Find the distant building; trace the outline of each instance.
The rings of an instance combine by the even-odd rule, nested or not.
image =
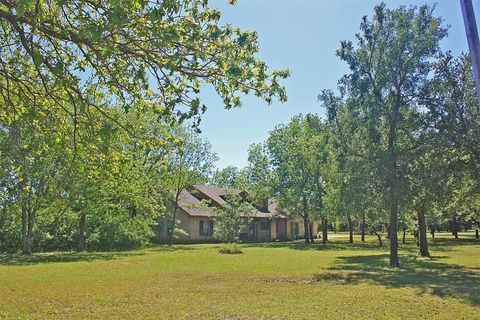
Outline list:
[[[214,242],[213,230],[215,222],[215,211],[213,207],[224,207],[227,205],[226,198],[229,195],[236,194],[248,199],[248,192],[238,189],[229,189],[200,185],[194,185],[186,190],[182,191],[179,197],[177,215],[177,221],[180,221],[177,227],[185,231],[186,234],[177,235],[175,242]],[[303,222],[299,219],[292,219],[282,214],[278,211],[276,202],[270,199],[261,206],[256,205],[255,210],[252,214],[253,222],[244,231],[240,236],[241,240],[247,242],[259,242],[282,241],[300,238],[304,236],[304,231]],[[157,233],[159,240],[163,241],[167,240],[167,232],[170,221],[169,219],[161,219],[158,226]],[[170,213],[174,208],[169,208]]]

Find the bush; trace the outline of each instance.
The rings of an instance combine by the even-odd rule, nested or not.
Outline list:
[[[36,252],[61,251],[69,251],[76,248],[77,244],[78,221],[78,217],[73,211],[69,210],[55,209],[52,205],[51,207],[41,210],[37,214],[37,220],[34,228],[32,249]]]
[[[6,210],[0,210],[0,253],[5,252],[13,253],[21,250],[21,220],[17,218],[18,217],[10,213]],[[13,211],[10,207],[9,209]]]
[[[241,254],[242,252],[241,248],[238,245],[234,244],[223,244],[219,251],[222,254]]]
[[[111,212],[109,213],[99,213],[87,217],[86,246],[89,250],[121,250],[138,248],[149,243],[150,239],[154,234],[152,229],[153,221],[147,217],[138,216],[134,218],[129,217],[125,212]]]

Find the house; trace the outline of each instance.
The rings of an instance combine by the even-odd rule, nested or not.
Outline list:
[[[193,185],[193,186],[181,192],[179,196],[177,213],[176,216],[178,223],[176,227],[186,232],[176,235],[176,242],[212,242],[216,240],[213,235],[213,230],[215,222],[215,211],[212,207],[224,207],[227,205],[226,198],[228,195],[237,194],[248,200],[248,193],[239,189],[230,189],[201,185]],[[303,222],[299,219],[292,219],[281,213],[278,209],[276,202],[270,199],[261,205],[256,205],[252,217],[253,221],[249,227],[240,234],[240,240],[247,242],[255,242],[284,241],[303,237],[304,231]],[[159,221],[157,232],[159,241],[167,241],[167,231],[170,223],[169,219],[163,219]],[[172,212],[172,207],[168,211]]]

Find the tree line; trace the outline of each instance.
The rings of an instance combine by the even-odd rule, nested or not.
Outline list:
[[[202,87],[211,85],[222,99],[225,108],[240,107],[242,94],[254,94],[269,104],[274,98],[284,102],[287,97],[280,80],[289,76],[288,70],[270,70],[258,56],[258,34],[220,23],[220,12],[203,0],[174,0],[158,2],[105,0],[56,1],[0,0],[0,251],[29,253],[33,251],[131,248],[151,241],[159,218],[166,217],[167,207],[173,203],[168,231],[171,241],[180,231],[176,225],[176,199],[189,184],[204,182],[247,189],[256,199],[275,198],[284,212],[302,218],[305,226],[305,242],[315,241],[311,222],[319,217],[323,222],[323,240],[327,240],[328,224],[341,218],[347,224],[352,236],[356,220],[365,234],[388,230],[392,266],[398,266],[398,232],[418,224],[421,253],[428,256],[426,229],[450,221],[455,232],[462,223],[479,226],[479,109],[468,55],[455,56],[439,49],[439,42],[447,36],[447,29],[429,6],[389,9],[383,4],[375,7],[373,16],[362,20],[355,42],[343,41],[336,55],[349,66],[349,72],[339,80],[337,90],[323,90],[318,96],[327,117],[312,114],[295,116],[288,124],[276,126],[266,142],[251,146],[248,167],[241,169],[230,167],[212,174],[216,157],[209,144],[197,134],[202,113],[208,108],[200,100]],[[235,215],[226,210],[225,225],[236,225]],[[224,238],[235,239],[236,235],[230,232]]]
[[[305,230],[305,243],[313,242],[312,222],[317,219],[323,220],[323,242],[327,241],[328,221],[346,220],[352,243],[354,224],[356,220],[363,236],[366,232],[378,235],[381,244],[380,233],[386,229],[390,242],[390,266],[399,266],[398,249],[398,231],[416,230],[421,256],[428,256],[427,229],[434,235],[435,228],[447,224],[457,237],[460,224],[478,229],[480,221],[479,157],[480,153],[480,116],[470,58],[466,53],[457,57],[448,52],[442,52],[438,43],[448,35],[442,19],[434,16],[432,6],[389,8],[382,4],[375,7],[373,17],[363,17],[354,41],[343,41],[336,53],[340,60],[347,64],[349,72],[339,79],[336,90],[322,90],[318,97],[326,116],[322,118],[315,114],[299,115],[292,118],[288,124],[280,125],[271,131],[266,141],[252,146],[249,151],[249,165],[242,169],[230,167],[216,173],[214,179],[218,184],[251,189],[257,197],[274,197],[285,212],[303,219]]]
[[[202,113],[208,108],[201,102],[201,89],[207,85],[214,88],[227,109],[241,106],[240,95],[251,93],[270,103],[274,98],[285,102],[287,93],[279,81],[289,75],[288,70],[271,70],[258,56],[258,33],[219,23],[221,12],[202,0],[136,1],[108,0],[64,1],[1,0],[0,5],[0,251],[28,253],[49,250],[119,249],[142,245],[152,239],[158,218],[165,216],[167,207],[187,184],[204,180],[216,157],[207,142],[201,139],[197,133]],[[170,234],[177,232],[174,216]]]

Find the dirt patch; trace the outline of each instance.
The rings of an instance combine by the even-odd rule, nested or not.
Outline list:
[[[330,285],[344,285],[349,283],[348,279],[349,279],[348,275],[343,273],[329,272],[324,272],[320,273],[316,273],[310,278],[297,278],[279,277],[265,280],[269,283],[284,284],[290,284],[305,285],[319,283],[327,283]]]
[[[344,273],[332,272],[322,272],[320,273],[315,273],[312,278],[313,282],[327,282],[334,285],[344,285],[349,283],[348,279],[349,279],[348,275]]]
[[[264,280],[269,283],[282,284],[298,284],[302,285],[314,283],[315,282],[311,279],[307,279],[282,277],[279,277],[275,278]]]
[[[220,320],[260,320],[267,319],[267,318],[262,317],[245,315],[239,316],[228,316],[226,315],[219,318],[217,319]],[[268,319],[271,320],[272,320],[281,319],[276,317],[273,318],[269,317]]]

